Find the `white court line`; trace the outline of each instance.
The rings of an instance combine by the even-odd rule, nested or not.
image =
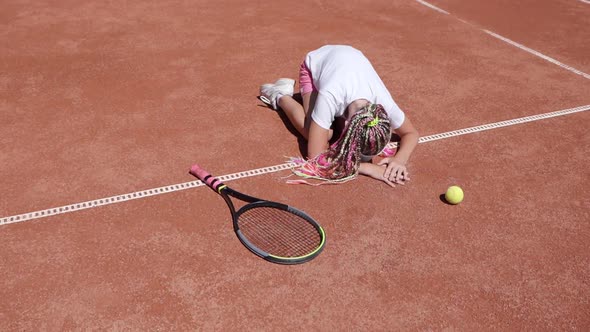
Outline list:
[[[427,1],[419,0],[415,0],[418,2],[425,6],[426,6],[439,12],[445,14],[449,15],[449,13],[431,4],[426,2]]]
[[[494,37],[512,45],[518,48],[541,58],[574,73],[582,76],[587,79],[590,79],[590,75],[558,61],[552,58],[532,49],[511,40],[507,38],[485,29],[479,29]],[[414,0],[421,4],[448,15],[451,13],[445,11],[430,4],[422,0]],[[452,15],[455,18],[464,23],[474,26],[474,25],[462,19]],[[579,0],[588,3],[590,3],[590,1],[586,0]]]
[[[552,58],[547,56],[527,47],[513,41],[488,30],[483,29],[483,31],[490,35],[494,37],[510,44],[532,54],[572,72],[582,76],[586,78],[586,79],[590,79],[590,75],[574,68],[570,66],[564,64]]]
[[[580,1],[587,4],[590,4],[590,0],[578,0]]]
[[[42,210],[0,218],[0,226],[15,223],[87,209],[112,204],[178,191],[199,187],[205,184],[197,179],[196,181],[188,182],[145,190],[78,203]],[[519,124],[590,110],[590,104],[578,107],[547,113],[482,125],[428,136],[420,137],[419,142],[422,143],[464,135]],[[281,171],[290,169],[296,164],[290,163],[285,163],[279,165],[267,167],[235,173],[217,177],[223,182]],[[390,145],[394,147],[398,145],[394,143]]]

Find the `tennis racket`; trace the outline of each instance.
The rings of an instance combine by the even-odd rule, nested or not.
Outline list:
[[[241,193],[230,188],[198,165],[193,165],[189,172],[223,197],[229,208],[232,216],[234,230],[241,243],[252,252],[270,262],[282,264],[298,264],[306,262],[314,258],[323,250],[326,240],[324,230],[316,221],[304,212],[287,205],[257,198]],[[237,211],[230,196],[234,198],[247,203]]]

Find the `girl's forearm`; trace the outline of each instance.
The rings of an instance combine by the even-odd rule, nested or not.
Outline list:
[[[398,150],[395,155],[394,158],[405,165],[408,161],[413,151],[418,144],[419,136],[418,132],[410,132],[400,137],[400,141]]]

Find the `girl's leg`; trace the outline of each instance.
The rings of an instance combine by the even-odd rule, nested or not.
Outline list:
[[[302,62],[299,69],[299,80],[300,90],[303,101],[303,105],[299,104],[294,98],[288,95],[284,95],[277,100],[277,104],[285,113],[296,130],[308,141],[310,118],[311,111],[317,97],[317,90],[313,83],[311,72],[304,62]]]
[[[302,105],[297,102],[293,97],[286,95],[281,97],[278,101],[278,105],[284,112],[296,130],[307,140],[307,134],[304,129],[305,119],[305,114]]]
[[[307,140],[308,138],[311,109],[313,109],[313,105],[317,96],[317,92],[309,92],[302,95],[303,105],[299,104],[292,96],[283,96],[279,99],[278,104],[283,110],[296,130]]]

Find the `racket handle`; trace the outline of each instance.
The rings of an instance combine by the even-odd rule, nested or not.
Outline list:
[[[190,169],[190,174],[194,175],[211,188],[216,191],[218,190],[219,186],[223,185],[223,184],[220,180],[213,176],[208,172],[200,167],[198,164],[194,164]]]

